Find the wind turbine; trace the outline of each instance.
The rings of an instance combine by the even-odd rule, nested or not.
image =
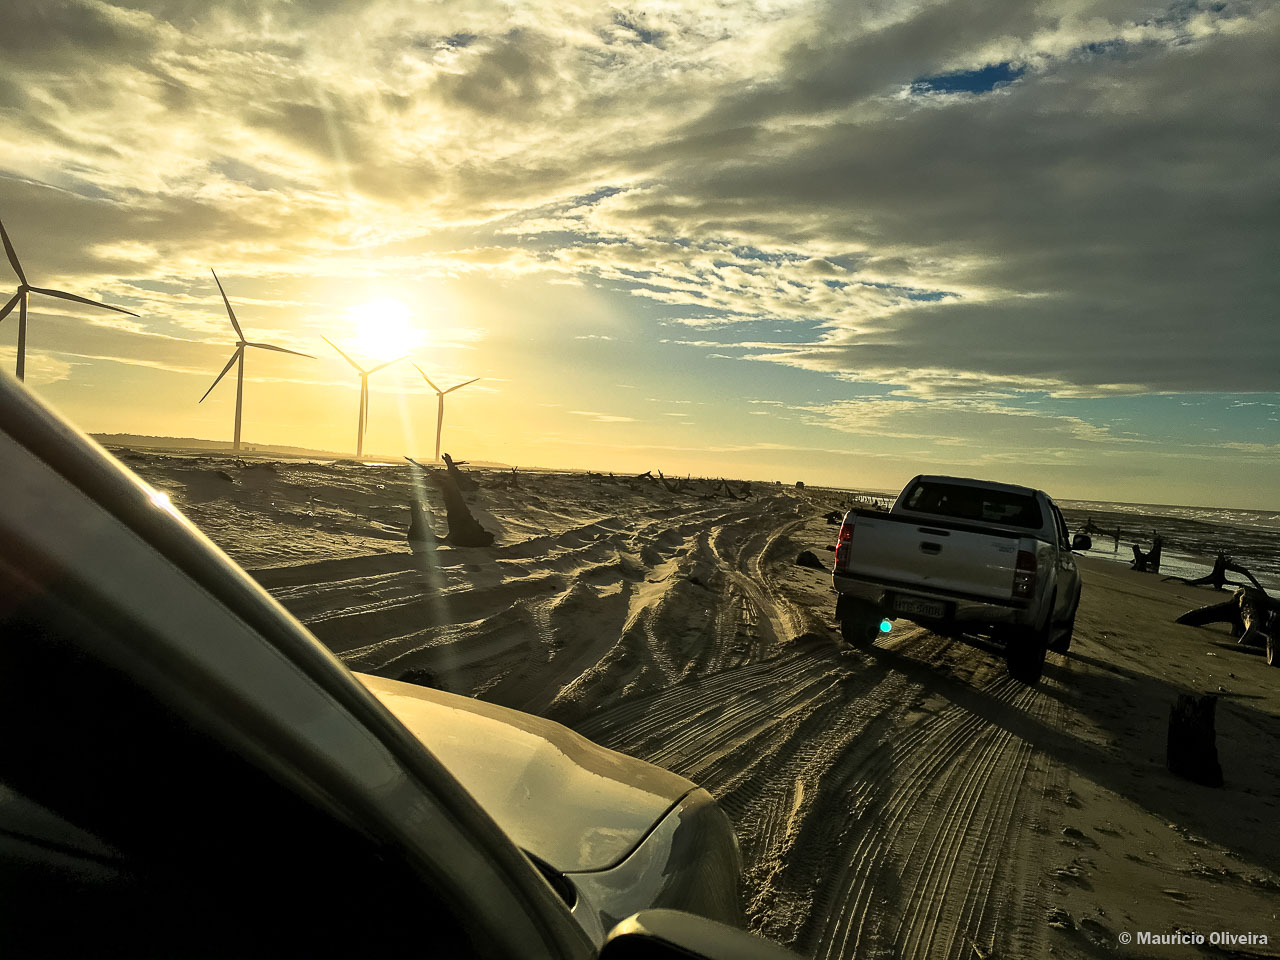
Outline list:
[[[435,385],[417,365],[413,365],[437,394],[438,398],[437,432],[435,452],[435,460],[440,461],[441,434],[444,409],[444,396],[460,388],[475,382],[482,378],[475,378],[442,391]]]
[[[19,308],[19,323],[17,345],[16,374],[18,380],[23,380],[25,372],[25,357],[26,329],[29,294],[33,292],[107,309],[137,317],[138,315],[122,308],[116,307],[62,291],[36,287],[29,284],[7,233],[0,221],[0,234],[7,257],[19,280],[18,290],[0,311],[0,323],[4,320],[17,304]]]
[[[311,355],[272,345],[247,341],[215,271],[210,268],[224,302],[230,322],[239,338],[234,352],[224,368],[199,402],[203,402],[233,365],[237,365],[235,421],[233,450],[240,451],[241,433],[244,359],[246,347],[253,347],[316,359]]]
[[[369,395],[368,380],[369,376],[386,367],[407,358],[403,356],[387,362],[366,371],[335,344],[327,338],[322,338],[340,354],[361,376],[361,387],[358,420],[357,445],[356,457],[361,457],[363,453],[363,439],[368,417],[368,399]]]

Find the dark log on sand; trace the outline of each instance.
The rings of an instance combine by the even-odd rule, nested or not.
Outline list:
[[[1235,587],[1241,587],[1245,585],[1226,580],[1226,572],[1238,573],[1246,577],[1256,589],[1265,593],[1265,591],[1248,569],[1238,564],[1229,556],[1224,553],[1220,552],[1215,559],[1213,567],[1210,573],[1197,579],[1189,579],[1173,576],[1164,578],[1167,580],[1177,580],[1193,585],[1207,585],[1216,590],[1221,590],[1227,585]]]
[[[1214,623],[1226,623],[1230,625],[1232,636],[1237,637],[1241,645],[1270,649],[1268,663],[1274,666],[1276,633],[1280,626],[1280,602],[1268,596],[1263,590],[1243,586],[1238,588],[1230,600],[1194,609],[1177,618],[1176,623],[1194,626],[1202,626]]]
[[[1159,572],[1162,548],[1162,539],[1157,534],[1153,540],[1153,546],[1149,552],[1143,553],[1137,544],[1133,545],[1134,560],[1130,569],[1140,572]]]
[[[672,493],[680,493],[684,492],[686,485],[686,480],[676,480],[674,483],[666,478],[660,469],[658,475],[659,480],[668,491]]]
[[[1205,786],[1218,787],[1223,786],[1223,776],[1216,749],[1215,712],[1217,697],[1213,695],[1196,696],[1181,694],[1171,709],[1168,730],[1166,763],[1169,770],[1179,776]]]
[[[653,482],[657,482],[657,479],[653,476],[652,471],[645,471],[644,473],[636,475],[633,479],[646,479]]]
[[[409,505],[411,516],[410,525],[406,535],[411,548],[415,553],[434,542],[435,536],[429,514],[424,504],[414,498]]]
[[[479,488],[479,483],[469,476],[461,472],[458,467],[467,463],[466,461],[455,462],[448,453],[442,453],[442,459],[445,463],[449,475],[460,492],[473,492]]]
[[[824,515],[824,518],[829,525],[835,525],[840,524],[843,519],[844,515],[838,511],[831,511]]]
[[[440,487],[445,502],[449,532],[445,540],[453,545],[467,547],[484,547],[491,546],[494,540],[494,534],[484,529],[470,512],[451,474],[441,474],[437,471],[432,477]]]
[[[494,540],[494,534],[484,529],[471,513],[464,500],[451,471],[445,472],[425,468],[412,458],[406,457],[412,464],[425,472],[428,478],[437,484],[441,490],[445,503],[449,533],[443,539],[452,545],[464,547],[484,547],[491,546]],[[448,460],[445,454],[446,462],[453,466],[452,462]]]
[[[811,551],[806,550],[800,553],[797,557],[796,561],[797,565],[820,570],[825,572],[827,569],[820,559]]]

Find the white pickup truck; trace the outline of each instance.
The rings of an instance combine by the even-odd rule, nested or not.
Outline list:
[[[836,614],[845,640],[858,645],[871,642],[883,621],[904,618],[942,633],[981,632],[1005,640],[1008,670],[1015,679],[1034,684],[1041,676],[1047,649],[1064,652],[1069,648],[1082,585],[1072,551],[1090,548],[1090,538],[1081,534],[1071,539],[1060,510],[1044,492],[1024,487],[956,477],[918,476],[908,483],[888,513],[857,508],[846,514],[838,534],[833,579],[838,596]]]

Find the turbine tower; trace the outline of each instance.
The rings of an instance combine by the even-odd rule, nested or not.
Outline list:
[[[360,458],[363,454],[363,439],[368,417],[368,399],[369,395],[368,380],[369,376],[388,366],[407,358],[401,357],[387,362],[366,371],[335,344],[327,338],[322,338],[331,346],[360,374],[361,382],[358,419],[357,446],[356,456]]]
[[[435,385],[417,365],[413,364],[426,381],[438,395],[437,431],[435,453],[435,460],[440,461],[441,436],[444,408],[444,396],[460,388],[475,382],[482,378],[475,378],[442,391]]]
[[[224,368],[199,402],[203,402],[233,365],[237,365],[236,397],[233,450],[239,451],[241,444],[241,432],[244,362],[245,348],[252,347],[316,359],[311,355],[268,344],[247,341],[215,271],[211,269],[216,283],[224,301],[230,322],[238,338],[235,350]]]
[[[0,311],[0,323],[4,320],[17,304],[19,308],[19,322],[17,343],[16,376],[19,381],[24,380],[25,370],[26,330],[29,293],[36,293],[77,302],[118,312],[137,317],[138,315],[127,310],[58,290],[36,287],[29,284],[7,233],[0,221],[0,236],[9,261],[19,281],[18,290]]]

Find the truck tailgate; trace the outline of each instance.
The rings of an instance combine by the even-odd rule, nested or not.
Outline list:
[[[988,532],[954,528],[949,525],[936,525],[913,518],[858,514],[847,561],[841,572],[890,584],[915,585],[922,589],[1004,602],[1011,601],[1020,536],[996,530]]]

